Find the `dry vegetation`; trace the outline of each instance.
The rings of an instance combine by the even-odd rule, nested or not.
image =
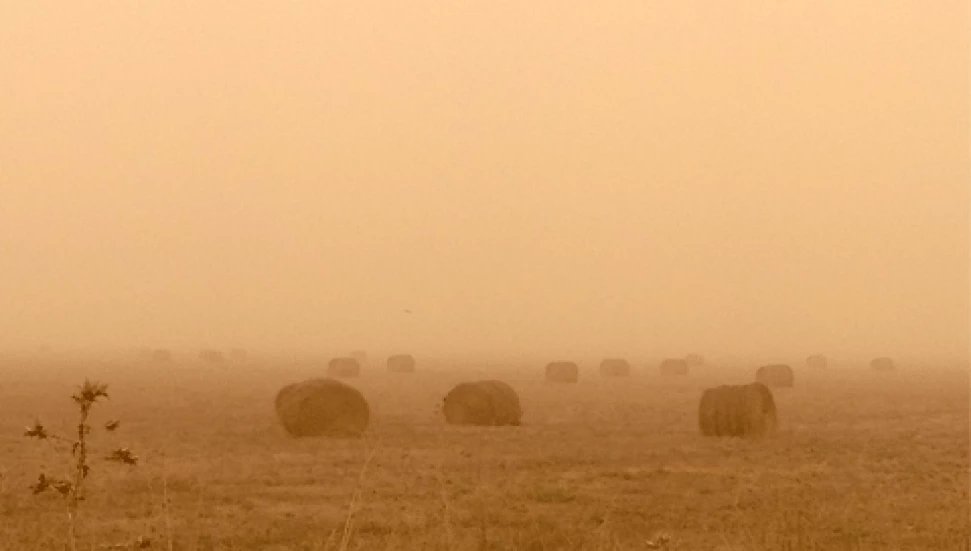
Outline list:
[[[420,362],[418,373],[404,378],[371,368],[351,383],[365,394],[373,413],[366,439],[292,439],[280,428],[274,414],[274,394],[284,384],[324,374],[326,362],[253,359],[246,366],[104,362],[4,361],[0,364],[0,549],[60,549],[65,539],[63,509],[52,495],[32,496],[29,489],[39,468],[58,468],[54,452],[24,440],[22,430],[40,416],[51,428],[69,426],[73,414],[69,396],[77,382],[87,376],[111,383],[112,399],[103,405],[104,417],[125,419],[124,444],[140,451],[141,465],[131,470],[105,469],[92,481],[79,525],[79,539],[95,548],[146,539],[152,549],[511,549],[967,549],[969,536],[969,385],[967,369],[902,369],[890,373],[836,366],[821,373],[799,370],[796,388],[773,390],[779,413],[779,433],[763,441],[705,438],[698,433],[698,401],[703,389],[718,384],[751,382],[753,370],[708,366],[676,379],[658,375],[655,362],[638,361],[630,378],[599,377],[596,362],[584,362],[579,385],[545,384],[542,363],[525,362],[468,369]],[[518,390],[524,408],[523,427],[482,428],[445,426],[439,408],[442,396],[459,381],[501,377]]]

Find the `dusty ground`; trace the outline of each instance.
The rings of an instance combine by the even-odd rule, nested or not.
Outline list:
[[[48,445],[21,437],[24,427],[40,417],[52,430],[68,431],[72,417],[69,393],[86,375],[110,383],[111,401],[94,412],[95,423],[117,417],[124,423],[116,435],[95,435],[95,446],[129,445],[142,459],[135,469],[97,462],[79,527],[84,549],[148,538],[152,549],[687,549],[969,549],[969,382],[967,370],[940,367],[883,374],[849,367],[813,374],[798,370],[795,389],[775,391],[782,429],[775,438],[759,442],[702,438],[697,431],[696,409],[701,390],[708,385],[749,381],[754,370],[705,367],[685,378],[662,378],[639,362],[629,380],[604,380],[586,363],[579,385],[551,386],[541,381],[542,364],[527,362],[470,368],[424,363],[416,375],[391,375],[376,367],[354,382],[372,404],[372,428],[364,440],[293,440],[282,434],[273,417],[272,398],[282,384],[323,373],[324,362],[255,359],[247,366],[204,367],[189,361],[163,370],[143,362],[6,359],[0,367],[0,549],[62,549],[66,514],[56,495],[33,496],[28,488],[41,470],[63,474],[65,461]],[[436,409],[442,395],[459,380],[499,375],[519,390],[525,409],[523,428],[445,428]]]

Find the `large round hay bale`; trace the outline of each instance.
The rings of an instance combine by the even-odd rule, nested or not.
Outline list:
[[[685,356],[684,360],[688,365],[690,367],[700,367],[706,365],[706,359],[702,355],[695,353],[690,353]]]
[[[350,357],[337,357],[329,360],[327,371],[328,376],[335,377],[342,377],[346,378],[357,377],[360,375],[360,364],[357,359]]]
[[[518,426],[521,422],[522,411],[518,395],[512,387],[502,381],[493,380],[460,383],[456,386],[444,397],[443,412],[447,423],[455,425],[499,426]]]
[[[171,352],[167,349],[155,349],[150,352],[150,357],[152,361],[161,363],[166,362],[170,362],[173,357]]]
[[[579,368],[576,363],[567,361],[555,361],[546,365],[545,370],[545,380],[550,382],[577,383],[579,376]]]
[[[625,377],[630,375],[631,371],[631,367],[629,363],[626,359],[616,358],[607,358],[602,361],[599,368],[601,375],[609,377]]]
[[[387,360],[387,369],[389,372],[400,373],[412,373],[415,371],[416,363],[415,358],[409,354],[398,354],[390,356]]]
[[[684,359],[670,358],[662,361],[659,366],[659,372],[663,375],[687,375],[689,371],[689,363]]]
[[[701,402],[699,406],[699,422],[703,434],[711,436],[743,436],[740,412],[741,411],[740,396],[737,386],[726,385],[707,390],[703,393]]]
[[[756,381],[764,384],[770,387],[778,387],[791,388],[794,384],[794,374],[792,369],[789,365],[783,364],[768,364],[757,369],[756,376]]]
[[[745,436],[762,436],[774,433],[777,427],[777,408],[771,390],[765,385],[757,382],[742,386],[741,403],[744,408],[742,419],[742,431]]]
[[[828,360],[826,356],[818,354],[814,354],[816,355],[811,355],[806,358],[806,366],[811,369],[826,369],[828,366]]]
[[[207,363],[221,363],[225,360],[222,352],[218,350],[210,349],[204,349],[199,352],[199,359]]]
[[[699,427],[704,436],[760,437],[775,433],[777,422],[776,406],[770,390],[766,385],[757,382],[746,385],[728,385],[707,389],[703,392],[699,405]]]
[[[870,363],[870,367],[875,370],[884,371],[890,371],[895,369],[895,365],[893,360],[888,357],[880,357],[873,359]]]
[[[280,390],[275,399],[275,406],[278,418],[286,431],[291,435],[297,437],[324,436],[356,436],[362,434],[368,426],[370,414],[369,406],[361,393],[356,389],[342,382],[331,379],[313,379],[288,385]]]

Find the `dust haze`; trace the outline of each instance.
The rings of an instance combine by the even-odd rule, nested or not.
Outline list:
[[[248,346],[256,348],[398,348],[421,352],[653,353],[890,355],[967,361],[969,339],[969,9],[966,1],[796,2],[296,2],[277,5],[247,1],[198,3],[125,3],[5,2],[0,34],[0,346]]]

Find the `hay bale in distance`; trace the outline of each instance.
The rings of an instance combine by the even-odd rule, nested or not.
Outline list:
[[[818,354],[807,356],[806,362],[806,366],[811,369],[826,369],[828,366],[828,360],[826,356]]]
[[[670,358],[662,361],[659,366],[659,372],[663,375],[687,375],[689,372],[689,363],[684,359]]]
[[[690,353],[685,356],[684,361],[687,362],[689,367],[700,367],[706,365],[706,359],[702,355],[694,353]]]
[[[616,358],[607,358],[602,361],[599,367],[599,370],[602,376],[613,377],[625,377],[630,375],[631,371],[630,363],[626,359]]]
[[[777,413],[773,397],[768,387],[762,383],[756,382],[746,385],[727,385],[707,389],[703,392],[699,405],[699,426],[703,435],[721,437],[747,437],[756,438],[770,435],[775,432],[777,424]]]
[[[248,360],[248,353],[245,349],[241,348],[234,348],[229,351],[229,359],[235,363],[246,363]]]
[[[545,370],[545,380],[549,382],[574,383],[578,383],[579,373],[579,368],[576,363],[567,361],[555,361],[546,365]]]
[[[218,350],[210,349],[204,349],[199,352],[199,359],[207,363],[221,363],[225,360],[222,352]]]
[[[366,351],[362,350],[353,350],[347,355],[352,358],[353,358],[362,366],[367,365],[368,357]]]
[[[409,354],[398,354],[390,356],[387,360],[387,369],[389,372],[400,373],[412,373],[415,371],[416,363],[415,358]]]
[[[895,369],[895,363],[891,358],[887,357],[879,357],[873,359],[870,364],[871,369],[882,371],[891,371]]]
[[[794,374],[792,369],[789,365],[783,364],[768,364],[757,369],[756,376],[756,381],[764,384],[770,387],[778,387],[791,388],[794,384]]]
[[[346,377],[344,378],[357,377],[360,375],[360,364],[357,359],[350,357],[337,357],[329,360],[327,371],[328,376],[333,377]]]
[[[368,403],[358,390],[342,382],[331,379],[312,379],[283,387],[278,393],[275,399],[275,407],[278,418],[288,434],[297,437],[327,436],[334,437],[358,436],[365,431],[369,423],[370,413]]]
[[[443,403],[443,411],[446,423],[454,425],[498,426],[520,426],[522,413],[519,397],[513,388],[506,383],[496,380],[479,381],[462,383],[454,387],[445,397]]]
[[[172,361],[173,357],[172,353],[167,349],[155,349],[150,352],[150,359],[155,362],[163,363]]]

